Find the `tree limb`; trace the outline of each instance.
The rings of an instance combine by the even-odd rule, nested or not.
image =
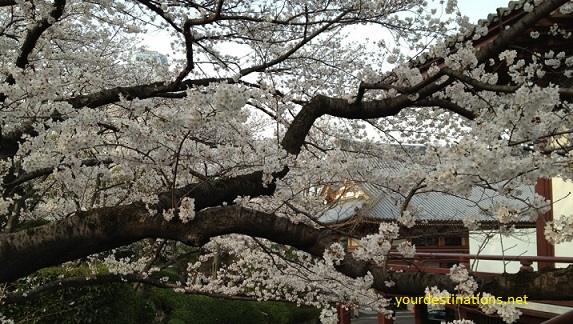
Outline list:
[[[16,5],[16,1],[14,0],[0,0],[0,7],[11,6]]]
[[[53,173],[54,169],[56,169],[59,167],[50,167],[46,168],[42,168],[31,172],[25,173],[19,176],[14,181],[6,183],[2,183],[4,194],[6,196],[16,187],[24,183],[40,177],[48,175]],[[93,166],[101,164],[108,164],[112,163],[112,159],[97,160],[99,159],[89,159],[81,162],[81,166]]]
[[[286,218],[237,206],[214,207],[200,211],[192,221],[186,224],[173,220],[169,222],[159,215],[151,216],[142,204],[132,204],[127,206],[101,208],[78,213],[68,218],[37,227],[8,234],[0,234],[0,282],[8,282],[29,274],[38,269],[83,257],[134,242],[146,238],[161,238],[177,240],[192,246],[201,246],[209,241],[212,237],[234,233],[264,238],[280,244],[289,245],[318,257],[334,242],[329,231],[315,228],[302,223],[295,224]],[[525,295],[532,299],[564,300],[573,298],[573,281],[569,280],[573,274],[573,266],[565,269],[555,269],[532,273],[508,274],[486,277],[477,277],[481,292],[488,292],[501,297]],[[455,283],[445,275],[418,272],[414,273],[409,272],[384,274],[383,269],[371,263],[354,259],[350,253],[336,269],[349,277],[360,277],[370,272],[374,278],[373,288],[388,294],[423,295],[425,287],[437,286],[441,289],[454,290]],[[383,282],[390,279],[398,283],[389,289]],[[548,289],[547,282],[555,283],[556,289]]]
[[[476,119],[476,114],[473,112],[463,108],[456,104],[451,101],[443,99],[432,98],[430,99],[424,99],[416,101],[416,106],[435,107],[439,107],[471,120]]]
[[[246,196],[255,197],[272,195],[276,188],[275,180],[284,177],[288,172],[288,168],[285,167],[282,171],[273,173],[271,182],[266,185],[263,181],[263,171],[258,171],[230,178],[224,178],[205,181],[190,184],[184,187],[158,194],[159,202],[151,207],[156,210],[161,211],[171,208],[177,207],[182,198],[186,197],[195,199],[195,210],[199,211],[205,208],[227,204],[232,204],[235,199],[240,196]]]
[[[138,202],[130,205],[95,209],[77,213],[70,217],[44,225],[12,233],[0,234],[0,261],[3,265],[0,269],[0,282],[8,282],[29,274],[41,268],[51,266],[132,243],[145,238],[161,238],[177,240],[191,246],[199,247],[208,242],[210,238],[226,234],[237,233],[270,239],[276,243],[289,245],[316,255],[321,255],[325,245],[329,245],[333,241],[327,231],[322,231],[305,225],[301,227],[287,219],[258,211],[236,206],[213,207],[197,212],[194,220],[186,225],[176,220],[169,222],[158,214],[150,215],[146,207]]]

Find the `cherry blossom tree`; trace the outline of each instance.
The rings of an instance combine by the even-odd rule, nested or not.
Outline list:
[[[519,203],[483,211],[509,232],[519,216],[535,219],[549,207],[543,197],[522,201],[517,188],[543,178],[571,178],[569,106],[573,60],[569,26],[540,24],[549,14],[569,15],[573,9],[570,0],[529,1],[516,9],[522,13],[489,42],[479,42],[489,30],[467,24],[467,19],[455,14],[455,0],[442,5],[419,0],[365,1],[243,1],[239,0],[161,1],[0,1],[0,108],[0,168],[2,175],[0,266],[2,302],[11,303],[54,291],[60,287],[128,281],[176,289],[186,293],[285,300],[321,307],[323,322],[334,321],[333,303],[359,303],[386,312],[387,300],[377,292],[422,295],[430,287],[470,293],[479,291],[502,297],[525,293],[532,299],[572,299],[572,268],[539,273],[469,278],[467,272],[454,267],[451,276],[423,273],[395,273],[384,267],[384,258],[400,229],[419,218],[411,201],[413,195],[435,191],[466,198],[473,187],[492,189]],[[333,238],[337,232],[319,221],[328,208],[319,189],[342,180],[375,183],[399,194],[400,223],[380,224],[380,231],[364,238],[356,253],[347,253]],[[33,277],[36,270],[52,266],[70,267],[79,264],[105,264],[106,272],[95,270],[90,278],[66,277],[54,282],[17,290],[13,284]],[[143,51],[140,38],[147,33],[171,40],[169,67],[156,60],[130,60],[133,54]],[[202,248],[205,254],[187,266],[182,283],[159,279],[152,274],[188,256],[191,248]],[[222,251],[231,257],[205,286],[195,283],[200,264]],[[546,235],[553,243],[572,240],[571,217],[547,224]],[[550,50],[519,46],[542,38],[555,45]],[[424,153],[413,155],[401,146],[386,143],[424,144]],[[370,40],[346,37],[364,30],[375,31]],[[403,160],[401,169],[380,168],[381,162]],[[407,257],[415,251],[406,243],[398,248]],[[130,257],[119,257],[115,250],[130,247]],[[512,311],[500,310],[508,321],[514,320]]]

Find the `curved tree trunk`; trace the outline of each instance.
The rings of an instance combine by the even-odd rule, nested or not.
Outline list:
[[[22,277],[44,267],[55,265],[121,246],[146,238],[160,238],[177,240],[192,246],[202,246],[212,237],[234,233],[269,239],[277,243],[289,245],[318,257],[334,242],[329,231],[319,229],[300,223],[296,224],[282,217],[237,206],[214,207],[198,212],[194,220],[186,224],[176,221],[167,221],[159,216],[151,216],[146,208],[138,203],[125,206],[97,209],[80,213],[66,219],[14,233],[0,235],[0,282],[8,282]],[[569,280],[573,274],[573,266],[566,269],[557,269],[533,273],[525,273],[478,278],[481,291],[485,291],[501,297],[509,297],[525,295],[532,299],[564,300],[573,298],[573,281]],[[356,260],[349,254],[337,269],[341,272],[352,277],[364,276],[370,271],[375,278],[374,289],[391,294],[422,295],[426,287],[436,286],[454,292],[454,283],[445,275],[425,273],[395,273],[385,274],[382,268],[367,262]],[[396,282],[396,287],[387,288],[383,282],[390,279]]]

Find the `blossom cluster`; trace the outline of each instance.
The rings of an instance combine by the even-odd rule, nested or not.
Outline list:
[[[469,273],[468,269],[463,265],[453,265],[449,274],[450,279],[457,284],[455,288],[462,296],[472,296],[476,293],[478,286],[475,280]],[[522,313],[516,308],[514,304],[506,303],[479,303],[479,308],[488,315],[496,313],[501,316],[504,321],[509,324],[517,321]],[[496,298],[489,293],[482,293],[480,298],[487,300],[492,300]]]
[[[449,278],[457,284],[455,288],[461,295],[465,296],[469,296],[473,295],[476,291],[478,287],[477,283],[473,277],[469,275],[468,269],[462,264],[460,265],[453,265],[450,269]]]
[[[326,250],[323,259],[316,259],[305,253],[295,250],[276,246],[265,240],[259,240],[255,242],[246,237],[238,235],[230,235],[216,239],[210,246],[212,252],[203,256],[203,260],[207,260],[218,253],[225,253],[232,256],[232,261],[221,266],[207,284],[198,284],[192,279],[199,275],[200,262],[189,264],[188,289],[203,291],[213,293],[240,294],[252,296],[260,300],[275,299],[279,298],[300,304],[310,305],[322,308],[322,320],[328,323],[337,311],[330,306],[334,303],[371,307],[385,314],[392,312],[386,308],[389,301],[379,295],[371,287],[374,279],[369,272],[366,276],[353,279],[340,274],[335,267],[336,263],[344,256],[344,252],[340,244],[336,243]]]

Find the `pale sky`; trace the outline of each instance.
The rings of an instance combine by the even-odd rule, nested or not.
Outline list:
[[[498,7],[507,7],[509,0],[458,0],[458,6],[462,14],[470,17],[471,22],[475,23],[480,19],[486,19],[489,13],[495,13]]]
[[[489,13],[495,13],[498,7],[507,7],[509,0],[458,0],[458,6],[462,14],[470,17],[470,21],[474,23],[481,19],[486,19]],[[163,35],[154,34],[146,37],[143,43],[151,50],[157,51],[163,54],[168,54],[170,46],[169,47],[168,39]],[[438,0],[433,0],[437,2]]]
[[[470,22],[475,23],[479,20],[487,18],[488,14],[495,13],[498,7],[507,7],[509,0],[458,0],[458,7],[463,15],[470,17]],[[148,35],[143,36],[143,40],[142,44],[150,50],[158,52],[172,57],[173,54],[171,50],[170,41],[170,37],[167,33],[161,32],[155,32]],[[437,3],[441,0],[430,0],[430,6],[433,3]],[[359,32],[359,38],[363,38],[363,34]],[[358,26],[357,29],[359,29],[363,26]]]

